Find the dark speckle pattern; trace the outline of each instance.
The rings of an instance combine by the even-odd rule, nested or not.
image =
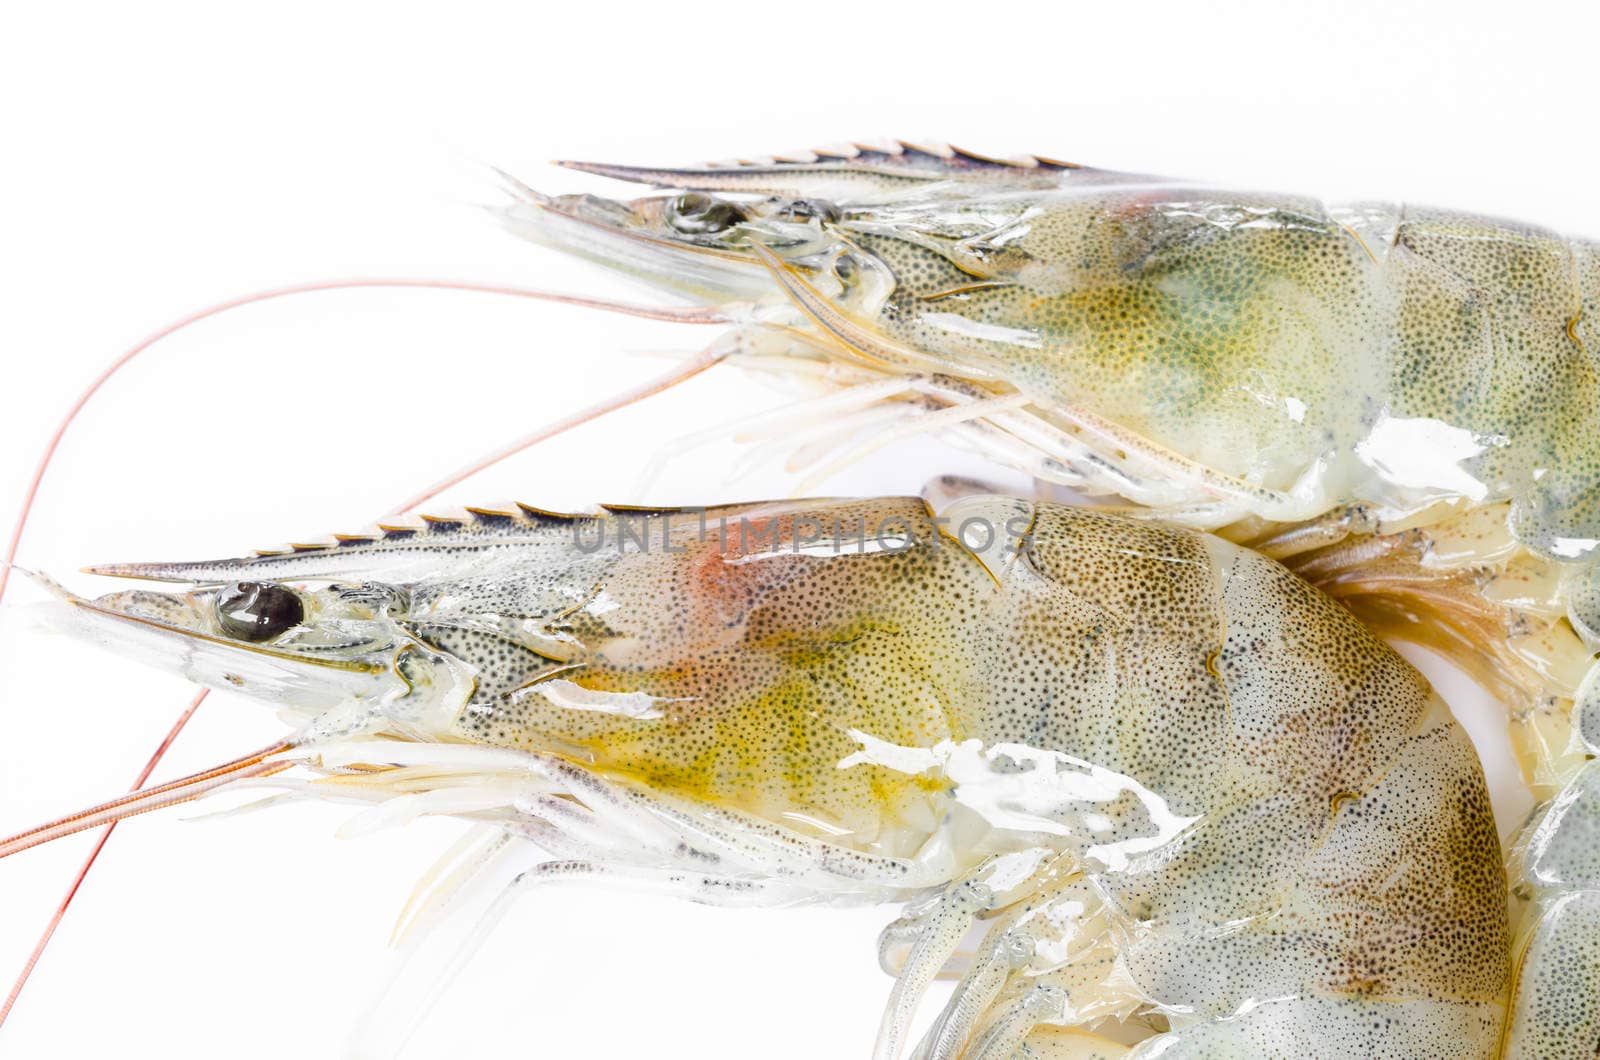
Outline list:
[[[1178,1055],[1491,1056],[1503,1021],[1509,973],[1505,875],[1483,779],[1470,743],[1420,675],[1342,609],[1275,562],[1213,536],[1080,508],[977,496],[939,513],[945,528],[986,522],[997,531],[980,552],[962,546],[917,499],[777,502],[695,512],[618,509],[580,518],[524,511],[481,519],[432,521],[409,537],[183,570],[338,581],[315,594],[304,637],[326,636],[321,617],[394,625],[398,675],[414,693],[373,707],[409,721],[403,735],[556,754],[586,791],[609,779],[719,820],[745,820],[826,841],[829,865],[872,865],[948,847],[941,879],[960,880],[997,852],[1048,850],[1074,868],[1050,886],[1062,926],[1091,913],[1117,960],[1093,946],[1070,948],[1044,973],[1069,977],[1074,1004],[1105,995],[1168,1019]],[[437,713],[408,703],[446,689],[468,697],[435,732]],[[1104,1044],[1041,1035],[1039,1050]]]
[[[1513,526],[1524,545],[1548,557],[1596,550],[1600,537],[1600,254],[1596,245],[1532,226],[1464,213],[1380,202],[1330,204],[1308,197],[1223,189],[1096,170],[996,167],[909,149],[890,162],[893,177],[952,178],[886,198],[870,195],[892,174],[876,173],[860,159],[701,171],[730,189],[751,186],[780,193],[711,245],[685,240],[661,222],[661,197],[619,203],[582,195],[547,201],[544,208],[682,248],[682,270],[660,249],[658,282],[678,287],[683,270],[724,270],[758,241],[791,264],[841,317],[823,322],[821,343],[888,344],[870,352],[906,372],[938,370],[961,380],[1008,385],[1028,394],[1045,417],[1076,431],[1085,412],[1110,423],[1149,452],[1175,454],[1231,481],[1240,515],[1306,519],[1355,501],[1406,510],[1440,498],[1512,502]],[[1096,489],[1152,503],[1123,480],[1098,472],[1096,460],[1124,464],[1126,442],[1082,435],[1093,455],[1056,442],[1030,463],[1004,447],[994,452],[1036,474],[1043,459],[1064,462]],[[837,195],[837,219],[797,227],[783,212],[787,197],[816,183]],[[829,274],[843,252],[873,282],[836,284]],[[639,247],[619,237],[614,252],[618,266],[640,272]],[[748,271],[741,282],[692,290],[697,298],[748,291]],[[1170,508],[1216,501],[1215,493],[1180,491]],[[541,237],[566,247],[573,237],[535,227]],[[773,303],[789,298],[776,282],[767,291]]]

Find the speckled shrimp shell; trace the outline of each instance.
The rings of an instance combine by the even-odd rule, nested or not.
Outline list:
[[[240,560],[102,568],[191,587],[84,599],[58,588],[57,621],[97,641],[277,705],[297,726],[289,738],[208,771],[0,841],[0,855],[244,780],[361,805],[367,825],[438,813],[476,822],[407,903],[401,934],[422,935],[499,852],[534,847],[548,856],[508,888],[477,930],[527,890],[574,880],[656,890],[712,905],[903,903],[879,945],[894,980],[874,1060],[1277,1055],[1581,1057],[1600,1039],[1600,772],[1600,468],[1596,245],[1510,222],[1379,202],[1348,205],[903,142],[675,170],[568,163],[588,173],[676,190],[631,201],[540,194],[516,183],[503,220],[515,232],[630,273],[695,304],[673,309],[588,303],[660,319],[733,326],[680,370],[602,405],[612,409],[724,361],[785,376],[815,393],[793,411],[820,463],[801,493],[867,450],[934,430],[1049,484],[1130,503],[1121,515],[984,495],[933,512],[914,500],[788,502],[696,511],[611,508],[586,516],[485,508]],[[1503,865],[1475,756],[1436,696],[1374,633],[1441,649],[1506,701],[1521,768],[1538,802]],[[934,977],[958,979],[953,997],[918,1042],[912,1018]],[[402,999],[401,1023],[427,1009]]]
[[[906,905],[881,940],[881,961],[896,977],[874,1056],[939,1060],[1032,1057],[1274,1056],[1495,1057],[1506,1025],[1509,976],[1506,880],[1483,777],[1470,742],[1422,677],[1343,609],[1270,558],[1202,532],[1049,503],[980,495],[934,512],[918,499],[783,502],[698,511],[616,509],[569,517],[530,509],[484,510],[237,561],[111,566],[97,572],[179,583],[171,591],[129,590],[90,601],[58,589],[57,622],[97,641],[268,701],[302,720],[285,742],[195,779],[194,785],[267,775],[296,793],[371,804],[397,820],[428,812],[477,821],[493,844],[532,842],[552,857],[519,877],[496,908],[531,888],[575,878],[624,883],[723,906],[872,901]],[[180,784],[0,844],[0,855],[173,798]],[[906,1041],[918,1003],[936,975],[960,978],[951,1000],[918,1044]],[[1538,856],[1580,874],[1563,824]],[[419,896],[415,920],[427,921],[455,884]],[[1589,916],[1581,897],[1555,906],[1553,917]]]
[[[691,300],[744,314],[738,359],[855,396],[815,399],[819,412],[849,400],[859,416],[834,428],[841,452],[813,481],[860,453],[914,431],[936,431],[1045,482],[1131,503],[1163,519],[1210,529],[1269,554],[1342,601],[1383,636],[1420,642],[1449,656],[1504,700],[1523,776],[1538,802],[1523,847],[1579,825],[1563,807],[1588,804],[1587,766],[1600,742],[1600,409],[1600,244],[1512,221],[1388,202],[1342,203],[1105,171],[1035,158],[992,160],[945,148],[900,144],[674,170],[577,164],[598,175],[684,191],[620,202],[588,196],[547,197],[519,186],[504,218],[514,232],[623,270]],[[1519,914],[1535,935],[1518,949],[1529,984],[1563,978],[1549,924],[1577,921],[1594,876],[1552,881],[1514,858]]]
[[[1393,518],[1443,500],[1510,504],[1517,539],[1544,556],[1580,559],[1600,546],[1600,443],[1593,428],[1600,405],[1592,331],[1600,278],[1595,245],[1516,223],[1390,203],[1337,203],[1102,171],[1032,158],[1006,164],[902,145],[900,151],[674,170],[575,165],[601,175],[691,189],[622,203],[587,195],[551,198],[521,187],[504,220],[514,230],[706,301],[749,292],[840,360],[900,372],[938,369],[983,391],[1026,395],[1032,430],[1017,419],[990,424],[1018,441],[1006,458],[1045,479],[1170,510],[1171,515],[1219,526],[1247,516],[1299,522],[1358,501]]]
[[[504,219],[511,230],[621,270],[746,320],[730,358],[855,395],[840,421],[841,395],[821,399],[845,456],[823,467],[815,482],[850,458],[852,427],[868,432],[853,452],[918,430],[939,431],[1047,482],[1133,503],[1187,525],[1211,528],[1285,558],[1317,550],[1318,584],[1355,579],[1377,608],[1408,611],[1436,645],[1521,637],[1528,660],[1492,658],[1498,686],[1561,738],[1518,734],[1529,782],[1546,786],[1567,777],[1565,728],[1600,627],[1593,584],[1600,531],[1600,344],[1600,261],[1595,244],[1512,222],[1385,202],[1339,204],[1098,170],[1034,158],[1002,162],[948,149],[905,145],[674,170],[578,164],[594,174],[690,190],[623,202],[589,196],[548,197],[519,186]],[[1433,583],[1470,568],[1475,591],[1432,594]],[[1381,552],[1385,587],[1361,574]],[[903,414],[884,428],[884,406]]]

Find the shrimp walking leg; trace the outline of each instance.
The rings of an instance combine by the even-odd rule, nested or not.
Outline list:
[[[985,910],[994,898],[987,885],[974,881],[964,881],[954,885],[927,915],[890,994],[880,1026],[877,1045],[874,1051],[875,1060],[896,1060],[917,1006],[929,986],[963,939],[979,913]]]

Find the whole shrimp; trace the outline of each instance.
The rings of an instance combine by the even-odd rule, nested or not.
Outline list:
[[[211,686],[235,689],[278,707],[296,726],[280,744],[1,842],[0,855],[246,779],[306,796],[375,805],[392,820],[442,813],[479,823],[490,847],[531,842],[552,858],[518,877],[496,907],[533,888],[573,881],[621,884],[722,907],[884,901],[907,907],[879,943],[883,965],[897,975],[873,1055],[901,1056],[918,1003],[936,975],[961,980],[913,1054],[920,1058],[1278,1056],[1494,1057],[1506,1030],[1509,978],[1506,879],[1484,781],[1469,741],[1423,678],[1343,609],[1270,558],[1203,532],[1047,502],[978,495],[935,511],[918,499],[778,502],[701,510],[610,510],[563,516],[526,507],[481,509],[239,560],[111,565],[97,574],[179,583],[171,592],[131,589],[89,600],[53,586],[52,622]],[[414,902],[416,920],[432,917],[472,873],[454,872]]]

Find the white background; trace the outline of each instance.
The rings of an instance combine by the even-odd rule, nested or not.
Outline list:
[[[1595,17],[1576,4],[1138,4],[800,5],[639,4],[375,5],[26,5],[10,11],[0,43],[0,524],[6,527],[52,421],[104,362],[142,333],[208,302],[277,283],[360,275],[459,277],[627,295],[614,280],[499,233],[473,205],[494,199],[482,167],[492,162],[550,191],[600,186],[542,163],[556,157],[670,164],[883,136],[942,139],[991,153],[1034,152],[1107,166],[1336,196],[1375,195],[1467,207],[1597,234]],[[97,399],[59,455],[20,559],[61,575],[91,561],[207,557],[360,525],[465,458],[663,367],[641,352],[690,349],[705,332],[464,293],[332,293],[256,307],[204,324],[158,347]],[[299,805],[224,821],[185,824],[175,812],[126,824],[112,841],[0,1037],[0,1055],[335,1055],[378,982],[390,922],[416,879],[459,828],[439,821],[349,842],[331,838],[343,810]],[[890,910],[727,913],[642,898],[560,891],[525,901],[456,984],[406,1056],[864,1056],[889,982],[875,967],[872,940]],[[27,629],[14,604],[0,615],[0,834],[122,791],[190,693],[182,682]],[[777,468],[728,484],[728,446],[688,456],[645,498],[628,491],[657,442],[784,397],[732,373],[713,376],[528,455],[452,496],[463,503],[516,497],[551,508],[605,501],[693,501],[775,495],[793,481]],[[92,839],[85,835],[0,863],[0,991],[8,984]],[[215,695],[158,774],[176,776],[269,741],[280,730],[265,710]],[[836,492],[913,492],[930,473],[975,465],[928,442],[898,447],[831,485]]]

